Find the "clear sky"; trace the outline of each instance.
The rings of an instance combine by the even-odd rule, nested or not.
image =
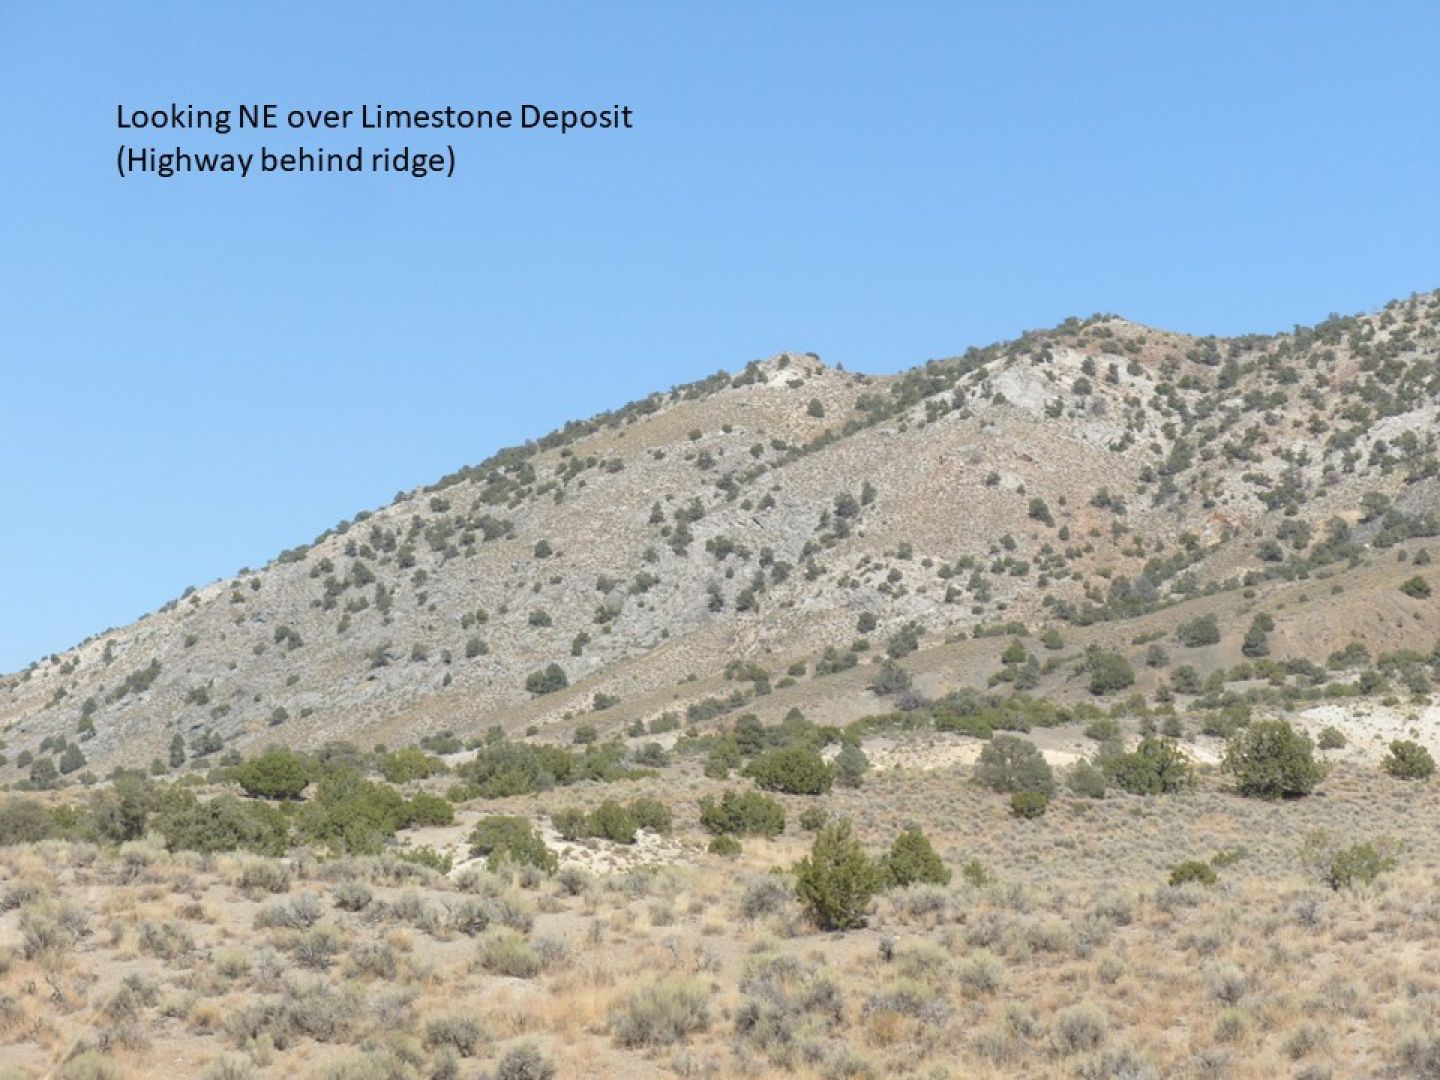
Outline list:
[[[1096,310],[1198,334],[1275,331],[1440,286],[1440,3],[1144,3],[310,4],[74,3],[4,0],[0,23],[0,671],[11,670],[312,537],[338,520],[558,424],[780,350],[813,350],[852,369],[886,372]],[[268,100],[290,107],[633,106],[636,129],[615,135],[457,134],[457,177],[447,180],[378,176],[118,179],[116,106],[155,108],[174,102],[213,107]],[[270,134],[284,146],[404,142],[402,134]]]

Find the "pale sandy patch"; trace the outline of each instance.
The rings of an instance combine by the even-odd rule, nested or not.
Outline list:
[[[1346,735],[1349,743],[1344,749],[1326,752],[1336,758],[1361,762],[1374,762],[1384,756],[1391,741],[1398,739],[1411,739],[1424,745],[1434,754],[1440,754],[1440,705],[1418,706],[1388,706],[1376,703],[1348,701],[1316,705],[1301,712],[1296,717],[1297,724],[1315,737],[1325,726],[1334,726]]]

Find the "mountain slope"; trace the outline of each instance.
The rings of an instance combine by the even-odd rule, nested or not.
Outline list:
[[[1067,646],[1128,644],[1213,608],[1227,635],[1199,664],[1237,663],[1240,634],[1260,605],[1275,616],[1275,652],[1319,662],[1355,638],[1377,650],[1428,649],[1438,636],[1436,602],[1398,591],[1414,570],[1376,552],[1421,550],[1440,506],[1440,293],[1285,335],[1194,339],[1099,315],[884,378],[845,373],[809,355],[775,357],[581,422],[358,516],[257,570],[195,590],[131,626],[108,632],[0,682],[0,728],[11,751],[43,752],[78,736],[89,768],[163,760],[177,731],[193,750],[273,739],[306,746],[334,739],[407,741],[425,733],[571,724],[581,712],[603,727],[767,688],[766,711],[797,703],[838,719],[875,711],[873,658],[890,642],[930,693],[985,683],[1001,667],[978,629],[1012,621],[1064,630]],[[1085,694],[1078,664],[1062,663],[1035,670],[1026,681],[1048,694]],[[530,677],[553,664],[569,685],[545,694]]]

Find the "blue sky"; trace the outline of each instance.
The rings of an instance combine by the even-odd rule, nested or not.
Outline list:
[[[1196,333],[1270,332],[1440,286],[1439,6],[1433,3],[929,4],[85,4],[11,0],[0,7],[0,551],[0,671],[11,670],[313,536],[340,519],[573,418],[781,350],[813,350],[852,369],[885,372],[1096,310]],[[115,106],[232,106],[248,99],[297,106],[633,106],[636,128],[623,134],[454,136],[460,163],[453,181],[377,176],[117,179]],[[274,133],[251,144],[399,143],[398,135]]]

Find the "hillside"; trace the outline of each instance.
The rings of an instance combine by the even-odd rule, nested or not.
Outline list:
[[[1440,1076],[1440,942],[1433,890],[1440,861],[1440,569],[1440,416],[1440,293],[1279,336],[1199,340],[1099,316],[881,378],[786,354],[598,416],[449,477],[11,677],[0,686],[0,1076],[117,1080],[164,1075],[226,1080],[550,1080],[751,1077],[755,1080],[1293,1078]]]
[[[1432,293],[1288,334],[1225,339],[1186,337],[1099,315],[884,377],[847,373],[808,355],[783,355],[600,414],[401,496],[233,578],[193,590],[131,626],[106,632],[0,682],[0,725],[11,752],[78,737],[91,769],[163,760],[177,731],[194,750],[277,741],[308,748],[330,740],[411,739],[443,730],[546,728],[613,701],[595,720],[620,725],[734,691],[734,661],[764,668],[771,686],[794,679],[817,714],[851,718],[873,708],[863,678],[823,678],[816,669],[869,661],[909,625],[919,631],[916,667],[936,693],[987,678],[987,661],[952,643],[1004,622],[1071,631],[1076,643],[1131,641],[1129,618],[1180,602],[1221,612],[1226,639],[1200,667],[1238,660],[1243,611],[1275,606],[1272,654],[1319,661],[1356,639],[1375,652],[1430,648],[1437,636],[1436,602],[1405,597],[1394,586],[1411,574],[1378,551],[1435,532],[1440,499],[1440,295]],[[1075,668],[1061,665],[1026,680],[1045,693],[1083,693]],[[568,685],[537,696],[526,678],[554,663]],[[1309,577],[1335,578],[1339,586],[1297,588]]]

